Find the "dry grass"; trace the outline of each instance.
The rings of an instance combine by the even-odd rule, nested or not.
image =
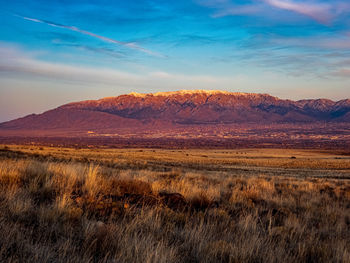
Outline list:
[[[111,150],[90,151],[91,155],[104,155],[105,161],[96,164],[97,158],[81,162],[79,154],[68,149],[71,159],[63,158],[57,159],[62,149],[32,149],[36,155],[14,155],[6,149],[0,159],[0,262],[7,262],[350,262],[350,180],[299,176],[265,175],[258,172],[250,173],[215,170],[207,162],[201,169],[179,168],[170,169],[168,165],[161,166],[162,160],[159,156],[156,164],[144,163],[144,159],[138,159],[138,152],[125,149],[125,157],[119,149],[120,160],[139,162],[137,168],[129,162],[129,166],[110,162]],[[165,158],[164,163],[168,164],[171,160]],[[42,158],[49,153],[51,157]],[[130,157],[131,153],[137,157]]]
[[[113,149],[93,148],[89,149],[79,148],[42,147],[34,146],[11,145],[7,146],[9,150],[26,154],[54,159],[54,158],[84,162],[93,162],[116,165],[120,168],[130,167],[135,168],[161,167],[165,166],[174,167],[179,167],[204,170],[205,169],[211,170],[216,169],[229,169],[233,167],[260,167],[311,169],[350,170],[350,158],[349,153],[342,155],[341,152],[334,152],[306,150],[276,149],[251,149],[229,150],[194,150],[196,149],[184,150],[148,149]],[[5,147],[0,145],[0,149]]]

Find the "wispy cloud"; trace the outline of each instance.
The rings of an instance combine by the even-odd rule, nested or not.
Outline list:
[[[212,8],[217,11],[212,15],[212,17],[217,18],[234,15],[253,15],[261,13],[266,5],[262,4],[264,3],[249,2],[245,4],[234,4],[232,1],[228,0],[196,0],[196,2],[200,5],[207,7]]]
[[[350,77],[350,66],[349,68],[345,68],[341,69],[338,70],[333,72],[334,77],[335,76],[349,79]]]
[[[301,2],[297,2],[286,0],[265,0],[265,2],[272,6],[277,8],[291,11],[302,14],[308,16],[317,21],[321,23],[329,23],[333,17],[332,9],[331,5],[325,3],[321,3],[313,1],[309,3],[306,1]]]
[[[103,85],[112,86],[117,89],[121,87],[138,91],[143,91],[156,90],[160,91],[177,89],[210,88],[218,86],[232,86],[232,83],[236,81],[234,78],[217,77],[206,75],[193,75],[177,74],[160,71],[153,71],[137,73],[131,73],[114,69],[106,68],[75,66],[58,63],[52,63],[39,60],[17,48],[0,45],[0,77],[3,72],[7,76],[11,76],[11,74],[17,78],[26,78],[35,77],[47,79],[52,79],[73,82],[83,84],[90,86]]]
[[[234,1],[226,0],[196,0],[201,5],[206,6],[216,10],[212,17],[221,17],[233,15],[245,15],[268,16],[272,14],[271,6],[279,10],[285,10],[304,15],[322,24],[328,24],[342,14],[350,12],[350,3],[340,0],[336,0],[331,3],[327,3],[323,1],[311,0],[298,1],[294,0],[256,0],[248,1],[243,4],[238,4]]]
[[[156,52],[154,52],[145,48],[141,47],[134,43],[132,43],[120,41],[113,39],[100,35],[84,30],[74,26],[65,25],[45,20],[34,18],[23,16],[16,14],[13,15],[20,18],[21,18],[25,20],[48,25],[54,27],[66,29],[96,38],[108,43],[110,43],[123,46],[132,49],[154,56],[160,57],[164,57],[164,56]]]
[[[283,47],[295,47],[311,49],[316,49],[325,51],[330,50],[350,50],[350,37],[346,34],[337,34],[339,35],[328,36],[302,37],[304,38],[292,37],[272,37],[269,39],[269,43]]]
[[[57,46],[66,47],[72,47],[78,49],[87,51],[97,53],[111,57],[121,59],[121,58],[125,61],[127,56],[126,56],[125,52],[117,51],[113,50],[115,49],[104,47],[96,47],[88,45],[78,44],[70,42],[66,42],[62,41],[59,39],[55,39],[51,42]]]
[[[334,80],[337,77],[347,75],[345,74],[334,74],[333,71],[342,72],[344,68],[350,68],[350,39],[345,33],[338,35],[298,37],[290,37],[274,35],[269,35],[269,38],[253,38],[241,42],[240,51],[229,56],[223,56],[213,57],[213,62],[234,65],[235,61],[240,61],[241,68],[247,67],[250,68],[260,68],[264,70],[281,73],[286,76],[297,76],[306,79],[322,79],[326,78]]]

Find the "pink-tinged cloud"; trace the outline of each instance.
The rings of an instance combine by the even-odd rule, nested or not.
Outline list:
[[[335,19],[346,13],[350,13],[350,3],[343,0],[336,0],[330,4],[316,0],[257,0],[244,4],[236,4],[235,1],[229,0],[194,0],[200,5],[216,9],[216,13],[214,13],[213,17],[221,17],[233,15],[250,15],[269,16],[271,13],[271,7],[280,10],[285,10],[306,16],[322,24],[330,24]]]
[[[80,33],[86,35],[102,40],[102,41],[127,47],[131,49],[134,49],[150,55],[160,57],[164,57],[164,56],[160,54],[144,48],[139,46],[138,45],[134,43],[124,42],[113,39],[96,34],[85,30],[80,29],[74,26],[72,26],[64,25],[48,21],[22,16],[15,14],[15,16],[19,17],[25,20],[34,22],[39,23],[45,24],[50,26],[55,27],[66,29]]]
[[[350,78],[350,68],[342,68],[344,69],[340,69],[334,72],[333,75],[336,76],[346,78]]]
[[[277,8],[291,11],[308,16],[317,21],[321,23],[326,24],[330,22],[333,19],[332,8],[329,4],[313,2],[309,3],[305,1],[301,2],[295,2],[287,0],[265,0],[266,3],[272,6]]]

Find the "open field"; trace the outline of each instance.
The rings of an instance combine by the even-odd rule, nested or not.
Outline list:
[[[344,151],[335,152],[310,150],[265,149],[205,150],[123,149],[93,148],[89,149],[10,145],[0,145],[0,261],[11,262],[350,262],[350,156]]]

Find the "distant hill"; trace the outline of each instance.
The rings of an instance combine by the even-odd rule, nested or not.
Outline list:
[[[267,94],[239,93],[220,91],[192,90],[184,90],[173,92],[164,92],[149,94],[132,93],[125,95],[94,100],[70,103],[40,114],[33,114],[25,117],[0,124],[0,131],[32,131],[36,130],[47,131],[64,130],[86,132],[92,130],[115,130],[126,129],[138,131],[147,128],[170,128],[179,125],[197,125],[254,124],[258,125],[263,124],[289,123],[338,122],[350,122],[350,100],[333,101],[325,99],[292,101],[280,99]]]

